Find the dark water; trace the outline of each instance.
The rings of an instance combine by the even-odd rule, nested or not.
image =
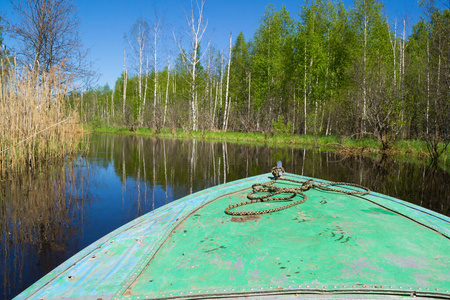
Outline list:
[[[450,216],[450,175],[448,171],[431,169],[427,166],[390,160],[376,160],[358,157],[342,157],[334,153],[324,153],[288,148],[270,148],[262,146],[248,146],[225,143],[184,140],[166,140],[128,136],[94,135],[89,137],[90,150],[86,157],[81,156],[72,163],[49,167],[45,170],[0,182],[0,298],[9,299],[15,296],[64,261],[99,238],[129,221],[165,204],[191,193],[222,183],[267,172],[280,160],[288,172],[335,181],[354,182],[368,187],[372,190],[399,198]]]

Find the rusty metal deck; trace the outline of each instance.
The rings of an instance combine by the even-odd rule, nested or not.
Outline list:
[[[308,199],[305,203],[279,212],[257,216],[232,217],[223,213],[228,205],[243,201],[254,183],[268,182],[269,175],[265,174],[208,189],[181,199],[145,215],[118,229],[85,249],[64,263],[21,294],[15,299],[142,299],[195,297],[199,298],[236,297],[244,295],[280,297],[302,295],[322,297],[324,293],[329,296],[340,298],[344,295],[380,297],[385,296],[428,296],[450,298],[450,218],[403,201],[373,192],[365,196],[354,196],[318,190],[308,190]],[[257,203],[251,208],[260,209],[281,205],[274,203]],[[289,174],[290,179],[305,180],[310,178]]]

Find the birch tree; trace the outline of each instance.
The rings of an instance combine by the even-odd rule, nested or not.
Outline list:
[[[329,100],[330,66],[331,62],[330,45],[330,33],[333,31],[331,27],[336,16],[335,10],[332,4],[328,1],[316,0],[308,7],[303,7],[301,17],[300,31],[303,35],[302,51],[304,57],[300,60],[304,65],[299,67],[303,74],[303,84],[304,110],[305,126],[304,130],[306,134],[308,126],[317,138],[321,131],[324,113],[323,109]],[[306,109],[309,103],[311,110],[308,117]]]
[[[138,96],[136,105],[136,116],[140,124],[142,122],[143,106],[144,102],[143,97],[143,84],[144,64],[148,55],[149,41],[150,28],[147,22],[140,17],[132,26],[128,34],[124,35],[127,41],[134,54],[137,61],[138,87]]]
[[[153,123],[156,127],[156,120],[157,100],[158,78],[158,62],[157,57],[159,42],[161,35],[162,17],[155,11],[151,30],[152,40],[153,62],[154,83],[153,100]],[[165,118],[165,112],[164,114],[164,120]],[[165,119],[164,122],[165,124]]]
[[[231,65],[232,47],[232,33],[230,30],[229,54],[228,56],[227,73],[227,81],[226,88],[225,101],[224,114],[223,127],[223,131],[226,132],[227,131],[229,115],[230,107],[231,103],[231,99],[229,100],[228,101],[229,89],[230,69]]]
[[[127,86],[128,77],[127,73],[126,64],[126,52],[124,49],[124,56],[123,75],[124,78],[123,83],[123,97],[122,110],[122,114],[125,122],[125,106],[126,102]]]
[[[184,63],[189,72],[190,78],[190,94],[191,118],[192,130],[198,130],[198,110],[196,93],[197,89],[197,69],[203,56],[206,52],[208,47],[207,46],[203,53],[199,51],[202,40],[208,25],[208,21],[204,19],[203,13],[205,2],[205,0],[201,0],[200,2],[191,0],[191,9],[189,14],[186,13],[186,18],[188,27],[187,34],[190,40],[190,47],[189,51],[185,51],[184,47],[180,39],[174,35],[174,38],[180,51]]]
[[[286,50],[286,45],[293,28],[293,22],[285,7],[282,7],[280,11],[276,11],[271,4],[266,9],[264,16],[262,17],[261,24],[255,35],[253,43],[254,49],[252,60],[252,82],[254,94],[254,107],[257,112],[258,116],[256,117],[257,131],[261,125],[263,131],[269,131],[271,126],[272,120],[278,117],[281,112],[281,103],[288,97],[284,93],[283,84],[286,80],[287,74],[284,63],[284,54]]]
[[[233,97],[234,105],[234,111],[236,111],[238,120],[244,127],[247,131],[251,129],[253,123],[250,117],[251,107],[251,98],[249,94],[251,91],[251,71],[250,67],[251,59],[249,49],[249,44],[245,40],[243,33],[241,31],[236,39],[236,40],[232,50],[231,60],[230,81],[230,96]]]

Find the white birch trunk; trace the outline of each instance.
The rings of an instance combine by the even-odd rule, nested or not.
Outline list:
[[[142,109],[140,118],[141,126],[143,126],[143,115],[145,108],[147,96],[148,82],[148,55],[146,61],[146,66],[145,83],[143,99],[143,109]]]
[[[219,102],[221,106],[219,107],[223,107],[222,105],[223,87],[223,79],[224,73],[223,69],[224,57],[223,51],[222,50],[221,57],[221,63],[220,68],[221,66],[220,77],[219,95]]]
[[[220,83],[216,82],[216,86],[215,90],[216,90],[214,103],[213,114],[211,126],[211,128],[212,130],[215,125],[215,116],[217,107],[218,97],[219,88],[219,84]]]
[[[138,111],[139,121],[142,121],[140,120],[141,116],[141,114],[142,106],[141,108],[142,102],[142,79],[143,59],[143,42],[142,44],[143,39],[141,39],[140,34],[138,38],[139,48],[139,65],[138,84],[138,97],[139,95]],[[140,32],[141,28],[139,28],[139,33],[142,33]]]
[[[114,120],[114,114],[115,116],[114,109],[114,91],[113,89],[111,96],[111,104],[112,116]]]
[[[307,40],[305,40],[304,57],[304,134],[307,134],[307,90],[306,86],[307,76],[307,63],[306,65],[307,57]]]
[[[228,100],[229,86],[230,70],[231,63],[232,47],[232,33],[230,30],[229,54],[228,58],[227,75],[226,91],[225,100],[225,105],[224,114],[225,112],[223,123],[223,131],[226,132],[227,130],[229,113],[229,109],[227,103],[229,101],[231,104],[231,100],[232,99]]]
[[[165,125],[167,112],[168,100],[169,85],[170,79],[170,54],[168,57],[167,76],[166,93],[165,102],[164,111],[163,124],[163,128]]]
[[[154,91],[153,96],[154,100],[153,107],[153,118],[154,126],[156,126],[156,115],[157,95],[157,89],[158,79],[157,60],[157,51],[158,31],[158,26],[156,21],[156,24],[153,29],[154,29],[154,39],[153,43],[154,49],[154,62],[153,60],[154,66]]]
[[[427,36],[427,98],[426,117],[426,132],[427,136],[429,132],[429,114],[430,96],[430,63],[429,44],[429,39]]]
[[[249,120],[250,118],[251,102],[251,72],[249,72],[249,80],[248,91],[249,89],[248,94],[248,109],[247,116]]]
[[[122,110],[124,121],[125,119],[125,110],[126,96],[127,82],[127,78],[126,61],[126,53],[124,49],[124,80],[123,97],[123,103]]]
[[[366,81],[366,76],[367,50],[367,32],[368,22],[367,18],[366,5],[364,0],[364,37],[363,58],[363,111],[362,130],[365,134],[366,130],[366,120],[367,116],[366,109],[367,96]]]

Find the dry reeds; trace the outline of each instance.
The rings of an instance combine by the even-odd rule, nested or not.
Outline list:
[[[70,77],[65,74],[59,66],[54,67],[47,73],[39,73],[27,68],[19,68],[15,62],[8,61],[1,63],[0,78],[0,177],[12,172],[20,171],[36,167],[39,163],[57,158],[62,158],[75,151],[77,146],[76,137],[78,132],[77,115],[75,111],[67,109],[66,101],[70,84]]]

